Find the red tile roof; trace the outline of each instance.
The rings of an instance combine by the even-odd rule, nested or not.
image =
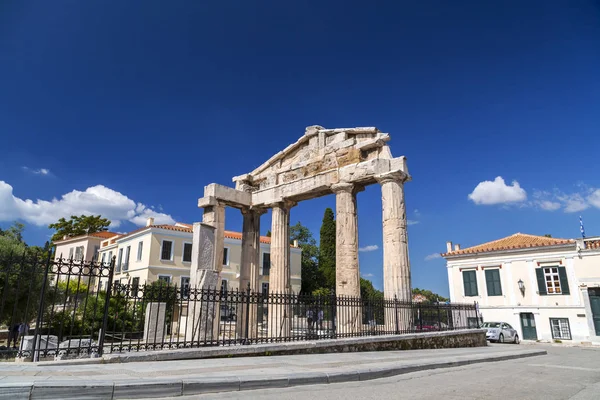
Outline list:
[[[134,231],[130,232],[123,237],[125,237],[144,230],[148,228],[158,228],[167,230],[183,232],[192,233],[193,231],[193,225],[185,223],[179,223],[178,221],[177,225],[170,225],[166,224],[158,225],[145,226]],[[242,239],[242,232],[228,231],[226,230],[224,233],[224,237],[229,239],[240,240]],[[264,244],[271,244],[271,238],[266,236],[260,236],[260,242]]]
[[[542,247],[574,244],[576,240],[570,239],[551,238],[543,236],[530,235],[528,234],[517,233],[510,236],[500,239],[464,249],[456,250],[442,254],[442,256],[449,256],[484,253],[496,251],[518,249]]]
[[[106,231],[100,231],[102,232],[98,232],[87,234],[70,237],[54,242],[55,243],[60,243],[64,241],[83,238],[88,237],[94,237],[102,239],[108,239],[120,235],[117,233]]]

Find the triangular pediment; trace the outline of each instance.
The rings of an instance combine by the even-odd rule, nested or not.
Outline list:
[[[239,183],[243,182],[259,189],[274,183],[268,181],[287,182],[335,169],[351,164],[376,158],[381,156],[379,149],[389,140],[389,134],[381,133],[376,127],[366,127],[327,129],[320,126],[311,126],[306,129],[306,133],[295,142],[276,154],[252,172],[233,178],[233,181]],[[392,155],[387,153],[382,156],[389,159]]]

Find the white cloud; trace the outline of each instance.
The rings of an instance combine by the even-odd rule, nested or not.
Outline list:
[[[374,277],[374,274],[370,273],[365,273],[367,274],[361,274],[363,278],[370,278]]]
[[[595,189],[597,190],[592,191],[590,195],[587,198],[588,203],[593,206],[597,208],[600,208],[600,189]]]
[[[567,195],[559,199],[564,203],[564,211],[568,213],[577,212],[582,211],[590,207],[589,205],[582,195],[575,193],[576,194]]]
[[[48,175],[50,174],[50,170],[45,168],[36,169],[32,169],[28,167],[25,166],[21,168],[26,171],[34,174],[41,175]]]
[[[425,257],[425,261],[430,261],[436,259],[441,258],[441,255],[438,253],[434,253]]]
[[[407,225],[415,225],[420,223],[421,222],[414,220],[409,220],[411,219],[407,220]]]
[[[541,200],[535,203],[542,209],[548,211],[554,211],[560,209],[562,206],[560,202],[558,202],[547,200]]]
[[[175,222],[171,216],[165,213],[157,212],[141,203],[136,203],[125,195],[102,185],[91,186],[84,191],[74,190],[61,196],[61,199],[41,200],[22,199],[13,195],[13,187],[4,181],[0,181],[0,221],[12,221],[16,219],[20,219],[39,226],[43,226],[55,222],[62,217],[68,218],[72,215],[101,215],[111,221],[111,229],[119,226],[124,219],[142,227],[146,222],[146,217],[155,217],[155,224],[171,224]]]
[[[367,245],[369,246],[361,247],[359,248],[359,252],[369,252],[374,251],[379,249],[378,245]]]
[[[526,191],[522,189],[517,181],[513,181],[511,185],[507,185],[502,177],[498,176],[494,181],[484,181],[479,183],[468,197],[471,200],[478,205],[512,204],[522,202],[527,199]]]

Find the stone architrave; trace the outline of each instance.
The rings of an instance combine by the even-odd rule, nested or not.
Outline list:
[[[258,210],[242,209],[243,219],[242,248],[239,291],[243,293],[245,301],[240,306],[237,311],[236,332],[236,337],[241,338],[245,338],[247,333],[249,338],[255,338],[257,335],[257,302],[253,300],[255,297],[247,297],[249,288],[252,295],[259,292],[259,287],[260,229],[260,217],[264,212],[264,210]],[[248,330],[245,329],[248,322]],[[247,309],[249,315],[246,317]]]
[[[269,289],[270,296],[268,308],[268,327],[269,337],[278,338],[285,338],[290,337],[291,331],[291,321],[292,317],[291,308],[290,251],[289,224],[290,208],[294,205],[286,202],[283,202],[272,205],[272,220],[270,256],[271,262]]]
[[[215,340],[218,336],[218,303],[203,301],[203,294],[210,290],[214,291],[218,289],[219,281],[219,273],[215,269],[215,227],[202,223],[194,223],[193,228],[192,260],[190,270],[190,298],[186,320],[180,323],[186,330],[186,339],[193,342]]]
[[[149,302],[146,307],[143,339],[144,343],[149,344],[162,343],[164,339],[165,333],[166,302]]]
[[[395,299],[402,303],[412,301],[411,290],[411,275],[408,248],[406,208],[404,198],[404,182],[409,179],[408,175],[401,171],[397,171],[377,176],[377,179],[381,185],[382,193],[383,243],[384,274],[384,296],[389,299]],[[397,315],[387,318],[386,324],[388,329],[396,329],[402,331],[410,330],[412,326],[412,313],[409,308],[400,306]],[[394,318],[398,318],[397,323]]]

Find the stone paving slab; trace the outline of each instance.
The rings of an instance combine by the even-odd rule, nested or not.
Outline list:
[[[495,345],[481,348],[448,349],[305,355],[266,357],[145,362],[121,364],[72,365],[48,368],[39,364],[26,364],[0,363],[0,399],[52,399],[75,398],[98,399],[173,397],[215,392],[275,388],[313,384],[324,384],[375,379],[424,370],[544,355],[547,351],[543,349],[533,349],[529,346]]]

